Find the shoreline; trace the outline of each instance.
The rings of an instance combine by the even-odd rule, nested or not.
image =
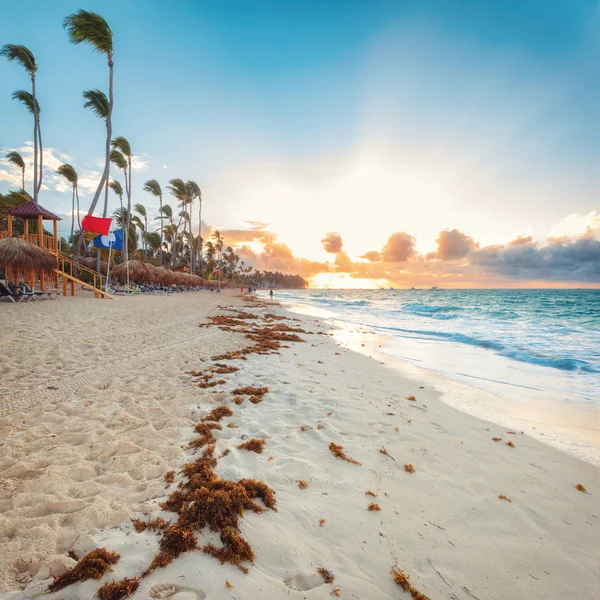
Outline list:
[[[78,555],[102,545],[124,557],[100,582],[88,581],[67,589],[80,597],[92,597],[101,583],[127,576],[139,576],[158,547],[155,533],[136,534],[128,519],[170,515],[158,510],[157,502],[167,496],[163,475],[190,460],[185,446],[194,436],[192,427],[220,403],[230,406],[234,413],[215,434],[219,476],[227,479],[258,478],[275,490],[278,512],[244,513],[240,529],[257,554],[248,574],[199,552],[189,552],[147,577],[132,598],[143,599],[158,585],[178,587],[181,599],[279,597],[329,598],[336,589],[342,598],[403,598],[389,571],[396,566],[405,571],[416,588],[433,599],[454,595],[461,600],[475,596],[489,600],[504,600],[508,597],[593,598],[600,581],[597,572],[598,470],[534,439],[472,417],[443,403],[438,392],[404,376],[380,361],[341,347],[327,334],[325,325],[305,317],[295,326],[324,335],[300,334],[307,342],[290,344],[277,355],[249,355],[245,361],[224,361],[241,369],[227,376],[216,393],[194,387],[185,371],[207,369],[209,356],[246,345],[239,333],[192,328],[211,314],[226,314],[216,303],[240,305],[237,297],[212,297],[202,316],[195,311],[193,293],[168,305],[185,309],[167,317],[179,323],[175,333],[200,336],[180,354],[157,352],[164,363],[149,362],[134,375],[127,367],[135,357],[122,358],[121,371],[107,380],[107,387],[78,391],[105,430],[116,435],[110,446],[126,452],[86,457],[90,465],[119,462],[120,473],[130,473],[153,457],[149,455],[137,466],[129,462],[139,453],[129,445],[132,434],[141,448],[152,426],[152,436],[144,450],[164,457],[146,474],[147,487],[135,498],[127,493],[139,483],[124,479],[111,481],[99,496],[115,486],[120,495],[105,503],[106,521],[71,543]],[[59,532],[69,527],[73,512],[31,517],[22,506],[8,506],[18,492],[1,499],[17,538],[37,517]],[[230,404],[232,390],[245,384],[270,388],[261,403]],[[52,466],[33,466],[30,455],[24,456],[30,469],[20,484],[36,480],[39,494],[50,493],[52,477],[41,479]],[[56,442],[47,439],[64,423],[47,422],[43,434],[30,441],[45,450]],[[244,437],[266,439],[265,452],[256,454],[237,449]],[[362,466],[339,460],[327,448],[333,441]],[[35,577],[48,563],[39,556],[20,571]],[[285,314],[283,307],[270,303],[249,312]],[[336,579],[327,585],[316,569],[327,568]],[[88,442],[58,437],[70,450]],[[160,306],[161,298],[150,298],[143,303],[149,312]],[[168,322],[151,339],[159,338],[174,327]],[[586,495],[574,488],[580,480],[589,489]],[[56,548],[66,552],[69,539],[63,538]],[[203,543],[215,540],[214,534],[202,532]],[[414,464],[415,473],[404,472],[403,464]],[[381,511],[367,511],[369,503],[379,504]],[[63,478],[74,477],[73,469],[61,473]],[[65,598],[59,591],[47,598]],[[78,404],[68,418],[76,418]],[[61,490],[68,497],[69,485]]]
[[[499,426],[516,429],[572,457],[600,466],[600,413],[597,407],[586,404],[528,397],[526,401],[517,399],[508,394],[502,396],[468,381],[457,379],[426,366],[420,366],[386,351],[385,347],[394,342],[392,337],[373,332],[369,327],[353,326],[315,307],[293,301],[282,305],[293,314],[299,314],[325,321],[334,333],[335,337],[354,351],[370,356],[376,355],[377,360],[393,367],[405,377],[420,381],[424,380],[442,394],[442,402],[465,414]],[[366,343],[365,347],[360,346],[362,342]]]

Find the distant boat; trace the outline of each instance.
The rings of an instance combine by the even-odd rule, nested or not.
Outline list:
[[[418,288],[413,287],[410,288],[411,291],[414,291]]]
[[[436,291],[440,289],[436,286],[432,286],[431,290],[434,291]]]

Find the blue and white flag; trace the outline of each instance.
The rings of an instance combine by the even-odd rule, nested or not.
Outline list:
[[[117,231],[111,232],[107,235],[98,235],[93,239],[94,247],[104,249],[122,250],[124,245],[123,230],[115,230]]]

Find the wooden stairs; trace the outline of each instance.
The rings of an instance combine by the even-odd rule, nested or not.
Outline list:
[[[79,285],[86,289],[93,291],[95,298],[107,298],[112,300],[113,296],[105,291],[106,277],[97,271],[93,270],[78,262],[73,261],[68,255],[59,252],[58,257],[58,266],[55,272],[62,280],[62,289],[64,297],[69,295],[69,290],[71,296],[75,296],[75,286]],[[93,276],[93,283],[86,282],[76,277],[74,274],[77,270],[81,270],[89,274],[91,279]]]

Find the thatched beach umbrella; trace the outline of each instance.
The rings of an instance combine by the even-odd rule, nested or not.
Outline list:
[[[3,266],[15,269],[23,269],[27,270],[31,269],[54,270],[57,266],[57,261],[56,256],[45,250],[19,237],[18,232],[14,231],[12,237],[10,237],[0,240],[0,266]]]
[[[164,267],[158,267],[157,269],[157,273],[160,277],[159,282],[163,284],[167,284],[169,285],[173,283],[173,280],[172,273],[170,270],[163,266]]]
[[[130,279],[136,281],[142,282],[151,280],[152,276],[146,264],[138,260],[130,260],[116,266],[112,271],[112,275],[116,277],[126,277],[128,269]]]
[[[79,259],[79,262],[90,269],[95,271],[97,266],[96,258],[92,257],[86,257]],[[106,276],[108,266],[108,262],[100,260],[100,272]]]

